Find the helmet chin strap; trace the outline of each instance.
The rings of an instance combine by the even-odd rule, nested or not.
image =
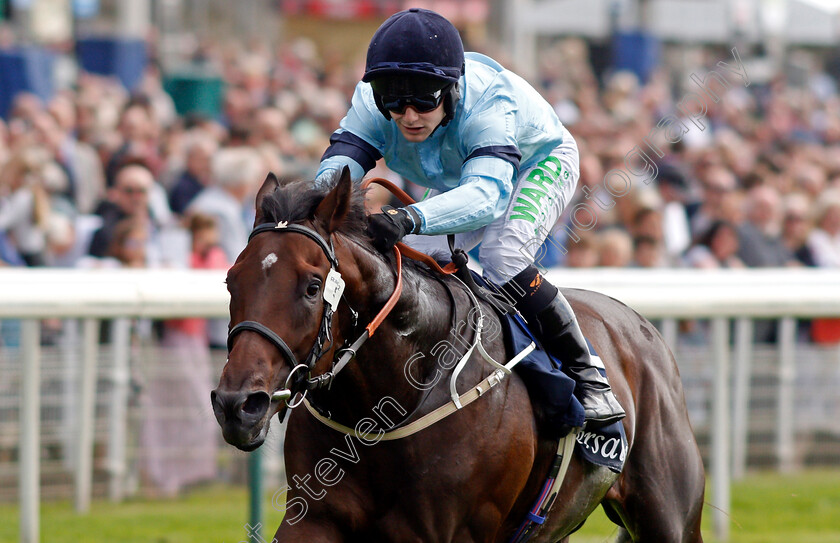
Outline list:
[[[443,102],[445,115],[439,126],[446,126],[451,121],[454,116],[456,106],[460,99],[460,93],[459,82],[454,82],[447,91],[447,96],[445,97]]]

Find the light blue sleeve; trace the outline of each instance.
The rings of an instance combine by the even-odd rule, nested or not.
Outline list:
[[[421,218],[420,234],[434,235],[474,231],[490,223],[505,212],[512,193],[514,168],[511,163],[500,158],[489,156],[479,156],[464,163],[460,182],[458,187],[411,206]]]

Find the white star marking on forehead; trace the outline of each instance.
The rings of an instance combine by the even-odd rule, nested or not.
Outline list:
[[[263,270],[268,270],[272,265],[278,261],[278,257],[273,253],[269,253],[262,261],[262,266]]]

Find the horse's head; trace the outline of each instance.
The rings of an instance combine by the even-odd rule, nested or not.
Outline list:
[[[248,244],[228,273],[227,286],[231,296],[230,307],[231,327],[228,342],[229,356],[218,386],[211,394],[212,407],[227,442],[243,450],[253,450],[264,442],[271,417],[286,406],[289,399],[282,396],[301,392],[309,372],[307,365],[322,360],[332,360],[331,354],[340,343],[340,331],[335,319],[331,318],[333,306],[326,300],[332,299],[336,306],[333,276],[337,266],[334,250],[335,233],[339,230],[362,238],[365,225],[364,205],[353,188],[349,173],[345,168],[331,190],[317,190],[308,183],[282,184],[270,173],[257,194],[255,227]]]

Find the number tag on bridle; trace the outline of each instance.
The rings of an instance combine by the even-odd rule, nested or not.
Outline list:
[[[341,274],[334,269],[331,268],[326,278],[323,291],[323,297],[326,302],[329,303],[334,312],[337,309],[339,302],[345,288],[345,283],[341,276]]]

